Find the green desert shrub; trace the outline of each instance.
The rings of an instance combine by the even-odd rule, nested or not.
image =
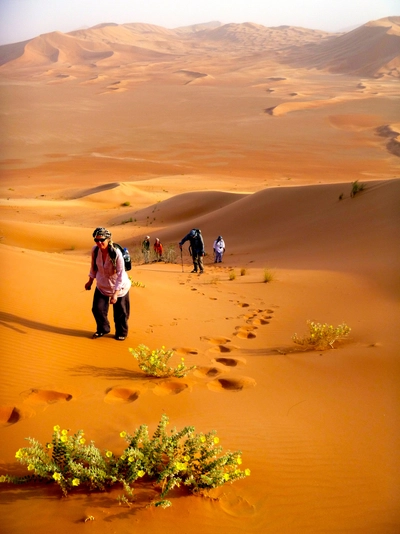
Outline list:
[[[324,324],[312,321],[307,321],[309,332],[301,337],[296,334],[291,339],[297,344],[301,346],[306,350],[312,349],[317,350],[321,350],[329,348],[333,348],[333,344],[338,341],[343,339],[349,335],[351,328],[344,323],[341,324],[336,327],[327,323]]]
[[[229,272],[229,280],[231,280],[232,281],[236,279],[236,271],[233,269],[232,268]]]
[[[154,481],[160,492],[159,497],[151,503],[156,506],[168,507],[172,504],[165,498],[170,490],[176,486],[185,485],[193,494],[206,494],[208,490],[230,483],[250,475],[250,469],[241,470],[242,459],[240,451],[224,453],[215,432],[195,434],[195,428],[189,425],[178,431],[174,428],[167,432],[166,428],[169,423],[168,418],[164,413],[152,437],[149,436],[148,427],[142,424],[132,435],[125,431],[119,433],[127,445],[120,456],[110,450],[100,451],[91,440],[87,445],[82,429],[72,435],[66,429],[61,430],[59,425],[54,426],[51,442],[43,445],[34,438],[26,438],[30,446],[19,449],[15,455],[19,462],[27,467],[29,472],[27,476],[18,477],[6,474],[0,477],[0,482],[18,484],[31,481],[49,483],[57,483],[65,496],[77,487],[103,491],[116,484],[123,486],[124,494],[119,497],[120,502],[129,503],[133,495],[133,483],[143,478]]]
[[[177,255],[176,248],[174,244],[168,244],[163,250],[163,255],[162,257],[163,261],[167,263],[171,263],[175,264],[177,260]]]
[[[365,189],[366,185],[365,183],[361,183],[361,185],[357,179],[355,182],[352,182],[351,187],[351,192],[350,196],[353,197],[359,192],[363,191]]]
[[[174,351],[170,350],[166,350],[164,346],[160,349],[151,350],[146,345],[142,344],[134,349],[129,347],[129,351],[138,362],[139,367],[147,376],[162,377],[172,377],[183,378],[187,373],[196,368],[196,366],[186,367],[183,356],[181,362],[175,367],[169,366],[169,361],[174,354]]]
[[[264,283],[268,283],[274,280],[274,276],[271,270],[267,269],[264,269],[263,276],[263,281]]]

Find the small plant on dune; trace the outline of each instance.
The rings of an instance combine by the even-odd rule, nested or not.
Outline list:
[[[128,275],[129,278],[131,282],[132,287],[139,287],[144,288],[146,287],[145,284],[139,281],[134,281],[131,275]]]
[[[245,276],[247,273],[247,269],[245,268],[241,268],[240,273],[241,276]]]
[[[229,271],[229,280],[233,281],[234,280],[236,279],[236,271],[233,269]]]
[[[299,337],[296,332],[292,338],[295,343],[301,346],[306,350],[312,349],[317,350],[323,350],[329,348],[333,348],[333,344],[338,341],[343,339],[349,335],[351,328],[344,323],[341,324],[335,327],[324,322],[324,324],[312,321],[306,321],[309,329],[309,333],[301,337]]]
[[[166,246],[168,247],[164,247],[163,254],[163,258],[162,258],[165,263],[171,263],[175,264],[177,259],[177,253],[174,244],[170,244]]]
[[[206,495],[207,491],[250,475],[249,468],[243,471],[240,467],[242,463],[241,451],[223,453],[216,432],[195,434],[195,428],[189,425],[178,431],[174,428],[167,432],[166,428],[169,423],[168,417],[164,414],[151,438],[146,425],[141,425],[132,435],[125,431],[120,432],[120,436],[127,444],[120,457],[108,449],[103,453],[95,446],[93,441],[86,445],[82,429],[71,436],[68,430],[61,430],[57,424],[54,428],[51,442],[43,445],[33,438],[27,438],[29,446],[17,450],[16,457],[21,464],[26,465],[30,474],[20,477],[5,475],[0,476],[0,482],[20,484],[33,481],[58,484],[65,496],[77,487],[103,491],[116,484],[120,484],[125,492],[118,500],[129,505],[134,491],[132,484],[144,477],[154,481],[160,490],[159,498],[151,502],[155,506],[167,507],[172,503],[165,498],[169,491],[176,486],[184,485],[194,494]]]
[[[126,201],[122,203],[121,206],[126,207],[128,207],[132,204],[128,201]]]
[[[264,283],[268,283],[274,280],[274,276],[272,272],[268,269],[264,269],[263,276],[263,281]]]
[[[151,350],[145,345],[141,344],[135,349],[129,347],[129,351],[138,362],[139,368],[147,375],[161,378],[162,377],[172,377],[183,378],[187,373],[196,368],[195,366],[186,367],[183,356],[181,362],[175,367],[171,367],[168,362],[174,354],[174,351],[170,350],[166,350],[164,346],[160,349]]]
[[[352,182],[351,187],[351,192],[350,196],[353,198],[356,194],[364,190],[366,186],[365,182],[360,184],[357,179],[355,182]]]

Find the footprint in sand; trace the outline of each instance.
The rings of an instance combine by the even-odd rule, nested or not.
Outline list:
[[[256,333],[253,331],[257,329],[257,326],[249,325],[247,326],[240,326],[236,327],[236,332],[234,335],[241,339],[252,339],[256,338]]]
[[[220,345],[216,345],[209,349],[208,352],[215,353],[229,353],[233,351],[238,349],[239,348],[231,345],[229,346],[222,344]]]
[[[113,404],[118,403],[131,403],[138,399],[141,392],[139,390],[131,389],[127,387],[113,387],[115,388],[110,388],[106,390],[106,394],[104,400],[107,403]]]
[[[216,367],[198,367],[194,370],[193,374],[198,377],[203,378],[215,378],[222,374],[224,371],[224,369]]]
[[[224,391],[229,391],[234,392],[241,391],[248,388],[255,387],[256,381],[249,377],[240,377],[236,378],[226,377],[219,377],[214,380],[210,381],[207,386],[210,390],[219,392]]]
[[[227,367],[235,367],[244,365],[247,363],[245,359],[240,357],[219,357],[212,360],[219,364],[223,365]]]
[[[272,316],[261,316],[263,317],[256,318],[251,321],[252,324],[255,325],[265,325],[270,323],[269,319],[272,319]]]
[[[188,384],[181,381],[166,380],[161,382],[160,382],[154,387],[153,392],[159,396],[174,395],[178,394],[184,391],[189,388]]]
[[[196,355],[198,354],[198,350],[196,348],[180,347],[176,347],[172,349],[175,353],[179,355],[184,356],[189,354]]]
[[[69,402],[74,397],[71,394],[52,390],[31,389],[28,393],[26,399],[29,402],[41,404],[52,404],[64,401]]]
[[[222,337],[215,337],[211,338],[206,336],[203,336],[199,339],[209,341],[210,343],[218,345],[223,345],[230,342],[231,340],[230,338]]]
[[[33,416],[36,413],[32,410],[21,409],[14,406],[0,406],[0,426],[8,426],[17,423],[22,420]]]

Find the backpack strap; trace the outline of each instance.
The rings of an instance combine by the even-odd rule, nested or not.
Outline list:
[[[96,271],[97,271],[97,266],[96,259],[97,261],[98,250],[99,250],[97,246],[96,247],[93,252],[93,270]]]

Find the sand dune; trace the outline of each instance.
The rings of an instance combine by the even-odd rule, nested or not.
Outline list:
[[[375,77],[385,76],[399,77],[400,47],[400,17],[390,17],[381,20],[368,23],[350,32],[329,41],[320,43],[313,49],[296,51],[294,55],[295,60],[314,68],[327,69],[333,72],[348,73],[356,75]]]
[[[399,166],[398,17],[371,22],[344,35],[291,27],[267,28],[254,24],[204,24],[170,30],[153,25],[107,23],[68,34],[56,32],[0,48],[0,121],[4,136],[0,158],[0,238],[2,265],[0,318],[2,377],[0,384],[0,473],[27,474],[14,457],[29,435],[47,444],[55,424],[74,432],[80,429],[103,451],[122,452],[120,433],[147,424],[151,434],[164,412],[176,428],[193,425],[198,433],[216,429],[224,450],[240,450],[250,477],[211,492],[208,498],[188,495],[184,486],[173,490],[170,509],[147,507],[160,490],[147,480],[137,483],[131,508],[118,505],[119,488],[86,494],[80,487],[65,500],[55,484],[1,485],[2,525],[6,532],[42,534],[55,526],[61,534],[88,528],[100,534],[137,532],[248,534],[372,533],[398,534],[400,527],[398,486],[400,429],[399,420],[399,353],[400,181]],[[91,339],[95,327],[91,311],[93,292],[83,289],[88,276],[93,228],[108,226],[115,241],[130,248],[133,259],[129,339],[116,342],[112,335]],[[173,361],[198,366],[184,378],[156,379],[145,376],[127,349],[142,344],[174,349]],[[306,320],[350,325],[351,335],[332,349],[305,352],[293,343],[292,335],[307,333]],[[206,245],[205,274],[194,276],[187,243],[180,254],[178,243],[192,227],[201,228]],[[144,236],[161,239],[172,261],[144,264],[140,245]],[[212,245],[219,234],[227,241],[222,264],[214,264]],[[351,195],[355,182],[364,190]],[[265,284],[265,270],[273,279]]]
[[[17,70],[35,66],[42,68],[55,63],[75,69],[82,65],[117,68],[139,60],[172,61],[179,59],[183,65],[188,57],[198,58],[200,52],[213,55],[217,52],[236,56],[253,54],[257,61],[260,54],[281,64],[293,64],[337,72],[373,77],[386,76],[398,78],[399,52],[399,22],[397,16],[366,24],[348,33],[341,35],[288,26],[269,28],[253,23],[193,26],[190,31],[181,29],[173,30],[146,24],[102,24],[86,30],[81,30],[64,34],[57,32],[42,35],[24,43],[0,47],[0,68],[9,73],[11,68],[15,76]]]

